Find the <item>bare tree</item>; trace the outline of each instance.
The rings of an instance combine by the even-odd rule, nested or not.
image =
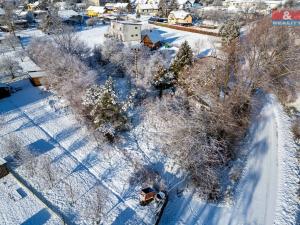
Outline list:
[[[67,26],[61,26],[61,28],[57,29],[56,30],[55,35],[53,35],[54,42],[58,45],[60,50],[68,54],[74,55],[81,59],[85,59],[89,54],[90,50],[84,42],[80,41],[78,37],[72,28]]]
[[[84,210],[83,208],[83,216],[88,223],[89,224],[99,225],[100,224],[104,214],[105,204],[107,199],[106,195],[108,194],[103,190],[105,189],[98,184],[96,184],[94,188],[91,191],[86,202],[87,204],[87,208],[86,206]]]
[[[17,61],[10,57],[5,57],[1,59],[0,64],[0,71],[6,76],[12,77],[11,78],[11,79],[15,79],[20,73],[21,67],[19,65],[18,61]]]

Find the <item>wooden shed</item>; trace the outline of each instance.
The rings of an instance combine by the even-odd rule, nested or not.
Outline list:
[[[43,71],[36,71],[32,72],[28,72],[28,75],[29,73],[31,83],[35,86],[41,86],[42,84],[41,80],[44,79],[46,79],[44,78],[48,75]]]
[[[154,200],[156,194],[155,190],[150,187],[148,187],[143,189],[142,188],[140,195],[140,203],[141,205],[145,205],[153,200]]]
[[[8,171],[7,163],[4,159],[0,158],[0,179],[5,176],[9,174],[9,169]]]

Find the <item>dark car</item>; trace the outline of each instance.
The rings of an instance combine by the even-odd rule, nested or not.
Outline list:
[[[160,22],[165,23],[167,22],[167,18],[161,18],[156,16],[152,16],[154,17],[150,17],[148,20],[148,23]]]

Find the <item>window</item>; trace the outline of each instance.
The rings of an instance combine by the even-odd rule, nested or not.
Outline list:
[[[137,36],[138,36],[138,34],[134,35]]]
[[[134,35],[131,35],[131,37],[134,37]]]
[[[135,29],[138,29],[138,27],[135,27]]]

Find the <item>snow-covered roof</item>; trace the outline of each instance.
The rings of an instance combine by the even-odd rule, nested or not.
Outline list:
[[[59,10],[58,12],[58,16],[63,19],[65,20],[70,18],[74,16],[78,16],[79,14],[73,10]]]
[[[25,72],[41,71],[41,68],[37,65],[28,57],[26,57],[23,61],[19,62],[19,64]]]
[[[115,7],[118,8],[126,8],[128,5],[128,3],[116,3]]]
[[[39,1],[37,1],[31,4],[33,7],[37,7],[39,5]]]
[[[138,7],[143,10],[148,9],[158,9],[158,5],[154,4],[138,4]]]
[[[6,163],[6,161],[2,158],[0,156],[0,165],[2,165]],[[1,84],[0,82],[0,86],[1,88]],[[4,86],[7,87],[7,85]]]
[[[86,9],[92,11],[99,13],[104,13],[105,11],[105,7],[101,6],[90,6]]]
[[[35,72],[29,72],[29,76],[32,78],[38,78],[47,76],[46,72],[42,71],[39,71]]]
[[[149,30],[151,31],[147,31],[144,35],[144,37],[147,36],[148,36],[148,37],[152,42],[153,43],[155,44],[156,43],[163,40],[163,38],[157,30]]]
[[[170,14],[172,14],[175,18],[180,19],[185,19],[189,14],[190,16],[190,13],[183,10],[179,10],[177,11],[171,11]]]
[[[177,0],[177,1],[179,5],[183,5],[188,2],[190,2],[192,4],[196,1],[194,0]]]
[[[110,8],[126,8],[128,5],[128,3],[107,3],[106,2],[105,7]]]

